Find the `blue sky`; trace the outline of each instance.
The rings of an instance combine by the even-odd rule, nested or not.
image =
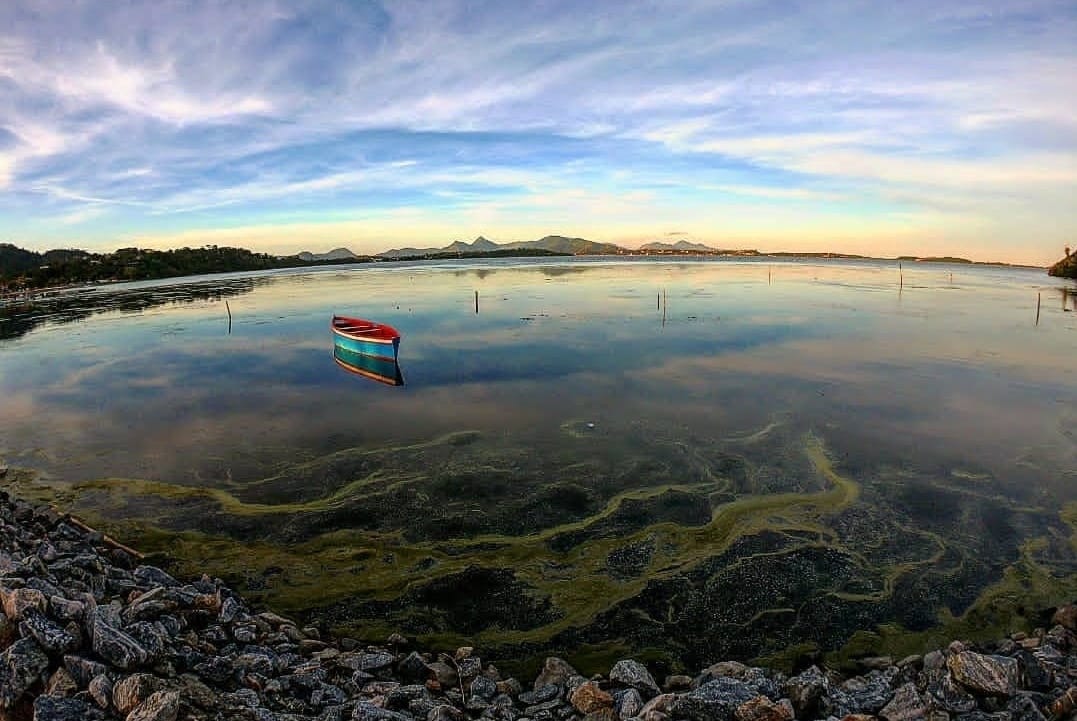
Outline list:
[[[28,247],[165,247],[231,244],[279,253],[346,245],[359,253],[403,245],[440,245],[481,234],[502,242],[558,233],[632,245],[686,237],[720,247],[953,255],[1047,264],[1077,242],[1077,5],[1070,0],[883,2],[877,0],[498,2],[443,0],[384,2],[158,2],[9,0],[0,8],[0,239]]]

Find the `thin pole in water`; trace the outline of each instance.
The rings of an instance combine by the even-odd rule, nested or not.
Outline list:
[[[226,309],[228,316],[228,334],[232,333],[231,332],[232,324],[232,316],[230,310],[229,302],[226,299],[225,303],[226,305]]]
[[[475,312],[477,315],[479,312],[479,293],[476,289],[474,292]]]
[[[770,285],[772,280],[772,270],[768,265],[768,285]]]
[[[1040,314],[1042,297],[1042,292],[1038,292],[1037,297],[1037,303],[1036,320],[1035,322],[1038,327],[1040,318]]]
[[[657,293],[657,301],[656,310],[660,310],[661,308],[661,293]]]
[[[664,326],[666,322],[667,310],[668,304],[665,289],[662,292],[662,325]]]

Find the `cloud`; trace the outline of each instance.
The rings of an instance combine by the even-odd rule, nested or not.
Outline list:
[[[729,222],[745,224],[762,208],[803,211],[813,202],[863,218],[911,212],[961,225],[975,213],[1001,234],[1007,220],[974,192],[1002,193],[1042,221],[1042,254],[1077,227],[1062,198],[1074,189],[1073,159],[1077,152],[1077,14],[1066,0],[1032,0],[1018,5],[912,0],[899,6],[825,0],[794,8],[767,0],[686,0],[667,13],[646,2],[603,3],[367,2],[161,2],[148,5],[16,0],[0,6],[0,140],[0,235],[31,236],[50,217],[82,217],[82,230],[156,235],[206,228],[252,227],[284,217],[335,221],[407,210],[431,227],[457,210],[483,205],[507,235],[530,225],[489,209],[517,204],[536,218],[555,206],[587,223],[646,203],[660,210],[723,203]],[[114,207],[107,215],[75,214],[103,203]],[[603,199],[591,209],[575,198]]]

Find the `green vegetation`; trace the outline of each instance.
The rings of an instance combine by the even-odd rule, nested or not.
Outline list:
[[[1077,547],[1077,503],[1055,511],[1013,503],[991,490],[992,479],[946,469],[937,475],[920,475],[909,469],[861,468],[855,479],[838,465],[819,436],[782,418],[760,429],[687,443],[657,427],[628,426],[597,431],[578,421],[565,421],[557,438],[528,442],[466,431],[416,444],[349,449],[282,468],[251,484],[221,479],[203,488],[139,479],[102,479],[70,487],[37,480],[17,490],[26,497],[51,498],[186,575],[216,574],[272,607],[362,639],[375,640],[396,629],[440,646],[475,642],[526,665],[549,650],[580,649],[578,663],[598,667],[614,656],[646,654],[660,665],[697,664],[718,658],[760,658],[788,667],[823,653],[837,666],[866,655],[916,653],[952,637],[981,638],[1028,627],[1036,610],[1077,593],[1077,575],[1064,569]]]

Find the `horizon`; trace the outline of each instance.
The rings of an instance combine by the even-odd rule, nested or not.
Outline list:
[[[0,6],[0,22],[10,29],[0,41],[0,241],[35,250],[70,247],[105,253],[121,247],[169,248],[225,244],[278,255],[345,247],[359,254],[435,246],[481,235],[500,243],[537,239],[552,232],[636,249],[645,242],[686,240],[718,248],[856,254],[876,257],[937,256],[1047,266],[1077,243],[1077,8],[1064,0],[1034,0],[1018,4],[909,2],[897,6],[826,0],[796,10],[771,1],[683,2],[665,14],[644,2],[524,4],[413,2],[89,5],[17,1]]]

